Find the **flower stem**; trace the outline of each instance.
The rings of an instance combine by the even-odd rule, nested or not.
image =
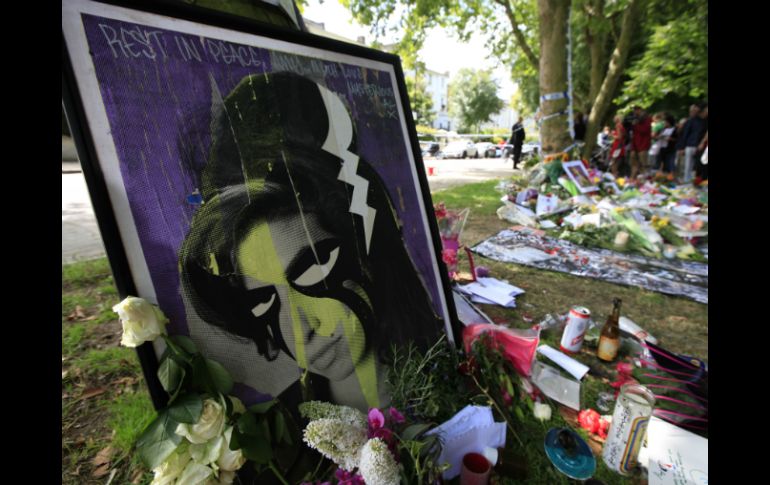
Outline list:
[[[511,425],[510,420],[497,403],[488,392],[487,389],[482,386],[477,379],[475,375],[471,374],[471,376],[475,384],[488,399],[497,410],[499,414],[503,417],[506,422],[506,424],[511,433],[521,446],[524,447],[523,443]]]
[[[275,466],[273,461],[271,460],[268,464],[269,467],[275,476],[280,480],[283,485],[289,485],[281,473]]]

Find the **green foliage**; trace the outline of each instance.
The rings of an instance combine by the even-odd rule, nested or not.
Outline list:
[[[457,372],[461,359],[457,350],[450,346],[443,336],[434,345],[423,354],[411,343],[404,348],[392,347],[392,363],[388,370],[387,381],[391,391],[391,404],[413,419],[429,422],[442,422],[447,420],[468,403],[469,396],[467,389]]]
[[[415,123],[419,125],[430,126],[434,120],[433,101],[431,97],[426,90],[424,79],[417,74],[416,76],[408,76],[405,80],[411,108],[415,115]]]
[[[619,104],[638,103],[645,106],[652,106],[674,97],[686,102],[708,98],[708,38],[707,21],[708,5],[705,0],[692,0],[686,3],[690,8],[689,14],[674,18],[663,24],[654,27],[648,40],[646,49],[640,59],[628,69],[628,80],[623,87],[623,94],[615,100]]]
[[[504,107],[504,102],[497,96],[498,86],[491,78],[491,71],[482,70],[478,71],[467,68],[462,68],[450,83],[449,89],[450,95],[450,113],[458,117],[462,131],[474,130],[478,133],[478,126],[482,123],[489,121],[492,115],[498,112]]]

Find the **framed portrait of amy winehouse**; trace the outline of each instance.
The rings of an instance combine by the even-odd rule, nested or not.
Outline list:
[[[236,382],[232,392],[247,405],[278,397],[294,403],[301,398],[300,384],[311,383],[314,397],[363,409],[387,404],[386,370],[392,347],[411,343],[425,347],[446,333],[451,343],[460,335],[448,281],[440,256],[440,244],[399,59],[393,55],[300,32],[243,21],[168,4],[66,0],[62,2],[64,102],[120,296],[136,295],[158,305],[169,318],[168,334],[189,336],[203,355],[224,365]],[[157,407],[165,404],[163,391],[154,380],[163,343],[161,339],[140,348],[140,358]]]

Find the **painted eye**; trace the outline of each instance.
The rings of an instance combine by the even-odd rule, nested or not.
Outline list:
[[[252,308],[251,312],[255,317],[259,317],[265,314],[272,306],[275,300],[276,295],[277,294],[273,293],[268,301],[259,304]]]
[[[294,280],[294,283],[299,286],[306,287],[316,285],[329,275],[337,260],[339,253],[339,246],[329,252],[329,257],[327,262],[323,264],[311,264],[299,277]]]

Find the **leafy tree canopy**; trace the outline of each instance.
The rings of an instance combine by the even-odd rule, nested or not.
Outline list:
[[[450,83],[449,89],[450,105],[450,113],[459,119],[461,131],[468,131],[472,129],[477,132],[480,124],[490,120],[491,116],[504,108],[504,102],[497,96],[498,86],[491,78],[491,71],[487,70],[478,71],[466,68],[462,68]]]

